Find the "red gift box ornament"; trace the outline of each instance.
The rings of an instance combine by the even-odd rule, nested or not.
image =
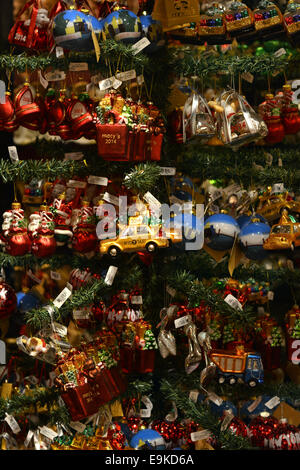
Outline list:
[[[8,38],[9,43],[14,45],[28,48],[33,50],[40,51],[47,50],[49,35],[49,26],[50,20],[48,17],[48,11],[44,9],[40,8],[41,0],[29,0],[20,11],[17,16],[16,22],[10,31]],[[20,20],[23,14],[32,7],[30,19],[25,21]]]
[[[98,153],[103,159],[119,161],[129,160],[130,156],[127,151],[128,147],[128,142],[129,130],[128,125],[119,122],[124,120],[122,117],[118,116],[116,112],[110,110],[104,113],[103,119],[104,123],[97,123],[96,127],[97,131],[97,137]],[[108,124],[108,118],[111,118],[113,122]]]

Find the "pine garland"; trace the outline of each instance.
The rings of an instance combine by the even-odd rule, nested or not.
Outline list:
[[[126,174],[124,180],[124,184],[126,188],[134,191],[139,194],[144,194],[148,191],[155,187],[159,180],[160,174],[160,167],[153,163],[143,163],[135,166],[131,172]]]

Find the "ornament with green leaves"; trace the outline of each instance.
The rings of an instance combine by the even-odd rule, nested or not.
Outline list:
[[[100,361],[104,363],[108,369],[109,369],[116,366],[117,364],[109,350],[100,350],[102,351],[98,351],[98,356]]]
[[[134,126],[133,115],[133,113],[131,107],[125,104],[122,111],[122,116],[124,119],[127,126],[131,128]]]
[[[295,339],[300,339],[300,318],[298,319],[296,319],[294,326],[291,333],[291,337]]]
[[[151,329],[148,330],[147,329],[144,335],[145,343],[145,344],[143,348],[145,350],[149,350],[156,349],[158,348],[156,339]]]
[[[216,320],[212,320],[209,324],[208,330],[211,340],[216,341],[220,339],[222,335],[221,332],[221,328],[219,322]]]

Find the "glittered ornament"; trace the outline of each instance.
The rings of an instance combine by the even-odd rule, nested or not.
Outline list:
[[[269,444],[269,448],[277,450],[300,450],[300,435],[299,428],[293,425],[288,424],[287,419],[283,418],[279,420],[279,424],[276,428],[274,433],[274,437],[270,439]]]
[[[110,426],[107,432],[107,439],[109,440],[111,445],[114,450],[123,450],[125,446],[126,437],[125,436],[121,429],[121,427],[119,424],[115,423]]]
[[[279,425],[279,421],[268,413],[264,411],[261,415],[255,418],[250,422],[249,427],[249,431],[251,440],[253,445],[257,447],[264,448],[270,448],[271,439],[274,439]]]

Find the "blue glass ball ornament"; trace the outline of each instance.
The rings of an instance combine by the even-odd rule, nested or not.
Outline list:
[[[232,248],[234,241],[235,236],[239,235],[240,228],[236,220],[232,217],[226,214],[214,214],[206,219],[204,226],[204,239],[207,246],[212,249],[218,251],[224,251]]]

